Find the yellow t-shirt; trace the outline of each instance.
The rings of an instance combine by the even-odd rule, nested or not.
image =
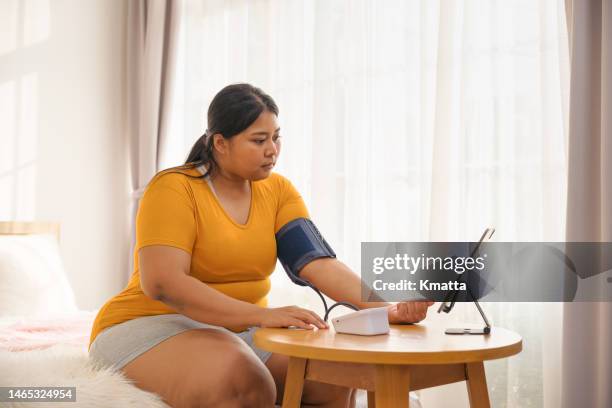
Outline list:
[[[136,222],[136,238],[133,273],[125,289],[105,303],[98,313],[93,325],[90,340],[90,345],[101,331],[109,327],[139,317],[175,313],[177,312],[161,301],[154,300],[144,294],[140,285],[138,250],[148,245],[166,245],[182,249],[192,254],[190,274],[215,289],[233,298],[263,306],[267,305],[266,297],[270,289],[270,276],[276,265],[276,249],[275,232],[288,222],[300,217],[308,217],[308,213],[301,197],[291,183],[281,175],[273,173],[266,179],[251,182],[251,203],[247,223],[243,225],[238,224],[226,213],[206,181],[201,178],[191,178],[184,174],[201,175],[197,169],[181,170],[185,174],[167,171],[157,174],[147,187],[140,202]]]

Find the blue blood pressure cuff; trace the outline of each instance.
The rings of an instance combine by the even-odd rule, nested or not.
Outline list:
[[[304,280],[299,277],[300,270],[306,265],[312,261],[319,258],[328,257],[335,258],[336,254],[322,236],[312,221],[306,218],[298,218],[286,224],[275,234],[277,247],[277,255],[282,265],[292,281],[297,284],[303,286],[307,286]]]

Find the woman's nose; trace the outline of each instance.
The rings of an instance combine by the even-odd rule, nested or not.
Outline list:
[[[278,147],[274,142],[270,140],[267,144],[266,155],[269,156],[276,156],[278,153]]]

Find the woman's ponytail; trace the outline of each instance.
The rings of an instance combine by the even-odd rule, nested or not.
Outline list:
[[[205,148],[206,134],[205,134],[198,138],[192,147],[189,153],[185,164],[191,163],[200,162],[204,159],[205,152]]]
[[[208,129],[194,144],[185,162],[185,165],[189,165],[194,167],[198,167],[204,165],[207,169],[205,176],[210,173],[216,165],[214,157],[212,153],[213,147],[213,138],[211,133]]]

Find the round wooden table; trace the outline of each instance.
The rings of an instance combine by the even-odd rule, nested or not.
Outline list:
[[[514,332],[494,326],[489,335],[444,335],[444,325],[423,323],[412,325],[391,325],[390,334],[373,336],[361,336],[336,333],[333,328],[324,330],[276,329],[264,328],[256,331],[254,337],[255,344],[261,349],[290,356],[282,408],[300,407],[304,379],[368,390],[368,407],[407,407],[409,403],[408,392],[460,381],[466,381],[471,407],[490,407],[483,361],[508,357],[519,353],[522,349],[522,338]]]

